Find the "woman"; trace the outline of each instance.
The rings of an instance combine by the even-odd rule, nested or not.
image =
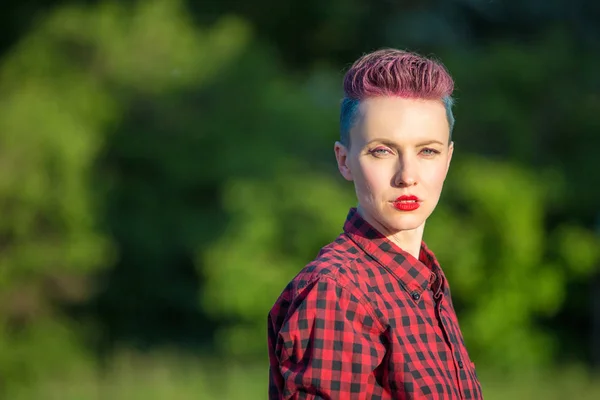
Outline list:
[[[451,138],[454,121],[452,110],[453,80],[441,63],[413,53],[392,49],[384,49],[365,55],[355,62],[344,78],[345,97],[341,109],[341,137],[334,147],[338,168],[344,178],[354,183],[359,206],[350,210],[341,235],[331,243],[288,284],[270,311],[268,321],[270,368],[270,399],[482,399],[482,393],[473,365],[467,352],[452,303],[448,283],[435,257],[422,240],[425,223],[437,205],[450,164],[454,147]]]

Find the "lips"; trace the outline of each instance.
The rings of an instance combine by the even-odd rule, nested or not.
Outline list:
[[[411,195],[405,195],[397,198],[393,203],[394,208],[400,211],[414,211],[420,207],[420,200],[417,196]]]
[[[399,197],[394,201],[397,202],[418,202],[419,200],[420,199],[416,196],[412,195],[404,195]]]

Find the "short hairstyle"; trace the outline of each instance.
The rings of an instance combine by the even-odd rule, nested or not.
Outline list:
[[[365,55],[358,59],[345,74],[343,83],[344,89],[344,98],[341,103],[340,124],[340,142],[346,146],[350,146],[350,130],[355,122],[359,104],[363,100],[374,97],[387,96],[396,96],[404,98],[434,100],[440,100],[445,106],[451,137],[455,119],[452,112],[453,100],[454,81],[444,66],[439,61],[406,51],[394,49],[381,49]]]

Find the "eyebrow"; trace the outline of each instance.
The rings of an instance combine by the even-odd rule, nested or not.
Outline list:
[[[422,142],[417,145],[417,147],[429,145],[434,144],[444,145],[446,144],[438,140],[427,140],[429,141]]]
[[[390,146],[391,147],[396,147],[397,143],[387,139],[377,138],[366,143],[366,145],[369,145],[373,143],[379,143]],[[434,144],[438,144],[443,146],[446,144],[438,140],[426,140],[428,141],[421,142],[416,145],[416,147],[420,147]]]

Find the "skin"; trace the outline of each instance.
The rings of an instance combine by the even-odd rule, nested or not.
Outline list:
[[[358,211],[363,218],[402,249],[418,259],[426,220],[433,212],[439,200],[452,157],[454,145],[450,140],[449,127],[444,106],[441,101],[433,100],[409,99],[397,97],[377,97],[364,100],[359,106],[357,120],[350,132],[350,145],[348,149],[339,142],[335,143],[334,149],[339,170],[342,176],[349,181],[353,181],[358,201]],[[395,200],[401,195],[417,195],[421,206],[413,211],[400,211],[394,207]]]

